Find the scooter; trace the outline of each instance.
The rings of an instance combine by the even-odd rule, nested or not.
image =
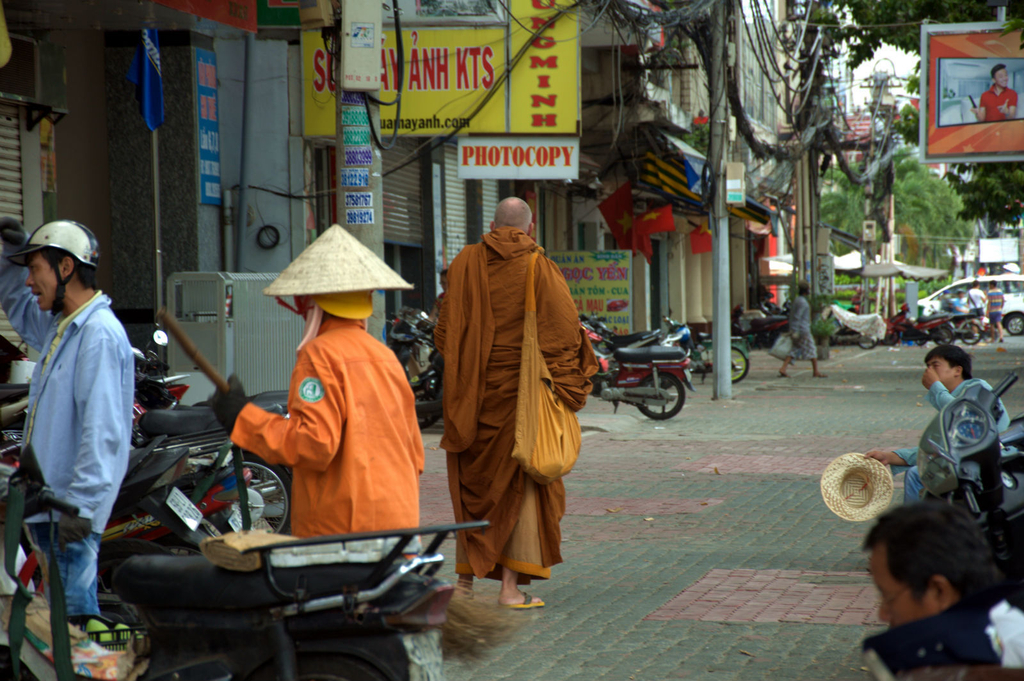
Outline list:
[[[683,322],[678,322],[666,316],[662,318],[669,330],[660,343],[665,346],[678,346],[688,353],[691,362],[690,369],[693,373],[700,373],[703,384],[707,374],[714,370],[711,348],[711,338],[691,329]],[[749,371],[749,347],[744,337],[731,337],[731,356],[730,360],[731,382],[735,383],[743,379]]]
[[[215,566],[202,556],[136,556],[126,561],[114,575],[114,591],[142,616],[150,646],[149,656],[138,655],[135,668],[143,681],[221,681],[278,679],[282,681],[338,677],[369,679],[443,679],[440,631],[454,587],[435,577],[445,558],[436,551],[452,532],[487,526],[486,521],[462,524],[313,538],[257,548],[261,570],[240,573]],[[40,681],[56,680],[53,662],[42,654],[30,636],[18,657]],[[77,514],[77,510],[47,495],[42,478],[37,469],[25,503]],[[104,657],[104,649],[76,643],[72,665]],[[3,579],[0,592],[10,595],[15,590],[12,580]],[[0,644],[8,646],[7,631],[0,631]]]
[[[1016,418],[1001,435],[995,426],[1001,413],[999,397],[1019,379],[1012,372],[990,391],[980,386],[969,387],[962,395],[946,405],[924,430],[920,440],[918,466],[927,495],[966,507],[983,528],[998,566],[1007,578],[1017,580],[1024,578],[1024,455],[1019,450],[1024,444],[1024,418]]]
[[[950,318],[954,328],[955,337],[966,345],[976,345],[987,331],[988,327],[988,322],[987,318],[983,316],[979,317],[971,314],[955,314]]]

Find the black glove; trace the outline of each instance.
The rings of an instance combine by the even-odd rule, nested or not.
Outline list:
[[[225,393],[218,391],[211,396],[209,402],[217,419],[230,435],[233,430],[238,414],[250,401],[246,396],[242,384],[236,375],[232,374],[228,380],[229,392]]]
[[[59,521],[58,528],[58,543],[61,551],[65,551],[68,544],[80,541],[88,537],[92,530],[92,523],[90,519],[71,516],[66,514],[62,514]]]
[[[21,222],[12,217],[4,217],[0,219],[0,236],[4,243],[19,247],[23,246],[28,241],[29,236],[22,226]]]

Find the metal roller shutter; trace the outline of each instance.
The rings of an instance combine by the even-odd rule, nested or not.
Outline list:
[[[482,180],[482,223],[484,232],[489,230],[499,199],[498,180],[488,179]]]
[[[0,101],[0,216],[16,217],[19,221],[23,219],[22,192],[22,175],[19,106]],[[25,346],[11,325],[5,313],[0,308],[0,335],[24,350]],[[30,231],[34,226],[26,226]]]
[[[457,148],[453,146],[445,146],[445,190],[444,211],[445,227],[444,231],[445,257],[446,262],[450,263],[466,244],[467,232],[466,188],[465,181],[458,178],[458,169]]]
[[[423,231],[420,160],[416,158],[402,167],[388,174],[391,170],[407,160],[410,155],[416,151],[420,143],[415,139],[399,139],[394,148],[382,152],[382,161],[384,174],[382,192],[383,206],[384,240],[396,243],[423,246]]]

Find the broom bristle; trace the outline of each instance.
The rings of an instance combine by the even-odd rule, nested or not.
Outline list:
[[[442,647],[444,656],[478,659],[484,656],[494,648],[512,642],[524,619],[516,616],[509,609],[501,607],[494,600],[487,598],[474,598],[457,591],[450,601],[447,610],[447,621],[442,627]]]

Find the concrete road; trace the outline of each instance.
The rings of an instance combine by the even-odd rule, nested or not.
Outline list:
[[[677,418],[656,423],[625,404],[614,415],[610,404],[593,399],[579,415],[586,431],[579,463],[567,479],[567,513],[562,523],[564,564],[555,567],[551,581],[534,583],[528,590],[548,603],[543,610],[515,613],[527,622],[520,635],[483,662],[446,664],[450,680],[651,681],[664,679],[808,681],[826,679],[857,681],[869,678],[860,661],[860,641],[883,628],[877,619],[877,599],[860,546],[870,523],[849,523],[833,515],[822,502],[818,480],[829,460],[844,453],[913,445],[935,412],[926,402],[920,381],[926,347],[862,349],[850,346],[832,349],[831,359],[821,365],[828,379],[812,379],[809,363],[796,363],[789,379],[776,377],[780,363],[761,350],[753,353],[751,371],[729,401],[711,401],[711,384],[699,385]],[[423,524],[452,520],[439,428],[424,433],[428,464],[422,480]],[[975,374],[993,384],[1024,361],[1024,339],[1008,337],[1004,344],[974,346]],[[1024,411],[1023,382],[1003,398],[1012,414]],[[496,597],[496,583],[478,583],[478,597]],[[897,477],[896,500],[902,498],[902,481]],[[449,563],[443,574],[455,576]]]

